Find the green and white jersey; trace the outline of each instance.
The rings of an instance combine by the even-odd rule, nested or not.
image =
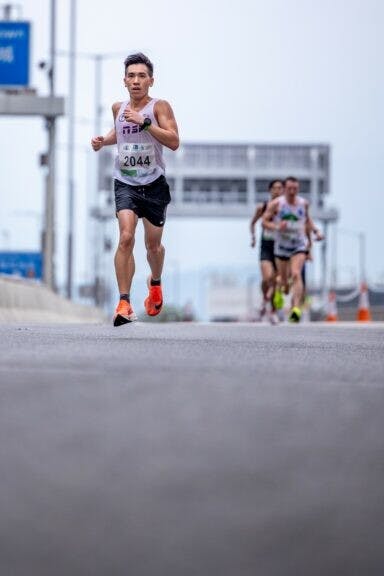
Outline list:
[[[278,210],[275,219],[277,223],[282,222],[286,222],[286,229],[281,231],[277,231],[275,237],[275,256],[281,256],[288,257],[294,253],[299,252],[304,252],[308,250],[308,239],[306,233],[307,207],[308,203],[304,198],[297,196],[293,205],[288,203],[285,196],[280,196],[278,204]]]

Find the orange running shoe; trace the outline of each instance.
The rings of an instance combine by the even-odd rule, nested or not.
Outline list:
[[[144,304],[146,311],[149,316],[154,316],[158,315],[161,311],[163,304],[163,300],[162,289],[161,285],[159,286],[152,286],[150,282],[151,278],[149,277],[147,282],[149,293],[147,298],[145,299]]]
[[[120,300],[115,312],[113,320],[113,326],[120,326],[124,324],[136,321],[137,317],[130,303],[125,300]]]

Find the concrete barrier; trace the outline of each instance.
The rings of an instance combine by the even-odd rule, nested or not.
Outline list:
[[[37,282],[14,278],[0,277],[0,323],[14,322],[21,323],[80,323],[105,323],[107,319],[103,311],[97,308],[80,305],[66,299],[53,292],[43,285]]]

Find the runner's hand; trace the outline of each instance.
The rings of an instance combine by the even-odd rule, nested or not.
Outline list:
[[[252,237],[251,240],[251,247],[254,248],[256,244],[256,241],[255,237]]]
[[[124,112],[124,116],[126,121],[134,123],[139,125],[143,124],[144,120],[144,118],[141,114],[137,112],[132,110],[129,106],[129,105],[125,108]]]
[[[97,136],[92,138],[91,143],[92,147],[94,151],[98,151],[103,147],[104,143],[104,137],[102,136]]]

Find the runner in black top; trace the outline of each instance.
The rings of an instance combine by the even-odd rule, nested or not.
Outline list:
[[[258,319],[262,320],[266,313],[269,312],[269,319],[274,325],[278,322],[273,303],[273,297],[276,275],[276,267],[274,257],[274,233],[262,227],[260,249],[260,267],[262,280],[261,283],[261,289],[263,297],[263,301],[258,314]],[[261,219],[267,207],[268,202],[264,202],[257,206],[253,217],[250,224],[251,240],[251,247],[255,247],[256,243],[255,230],[255,226],[258,220]],[[277,179],[270,182],[268,188],[270,195],[270,201],[281,195],[283,191],[283,182]]]

